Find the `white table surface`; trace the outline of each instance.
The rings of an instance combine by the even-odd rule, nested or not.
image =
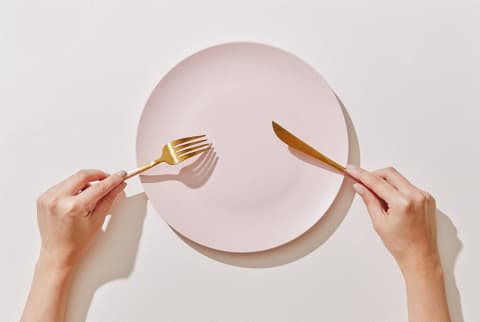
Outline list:
[[[135,165],[135,131],[142,108],[153,87],[174,64],[193,52],[218,43],[243,40],[267,43],[293,52],[312,64],[327,80],[343,102],[355,126],[362,165],[370,170],[392,164],[418,185],[431,192],[438,199],[441,246],[450,301],[455,321],[479,321],[480,265],[480,212],[478,208],[480,151],[479,72],[479,6],[472,1],[410,0],[391,2],[377,0],[303,1],[59,1],[1,0],[0,13],[0,166],[2,170],[0,244],[0,321],[18,321],[28,290],[39,245],[35,214],[35,199],[44,189],[78,169],[94,167],[111,171]],[[74,288],[67,321],[182,321],[406,321],[406,306],[403,282],[395,263],[373,231],[368,215],[357,196],[348,210],[348,204],[338,206],[338,211],[299,243],[279,251],[253,256],[228,256],[192,246],[178,237],[151,207],[136,179],[127,187],[127,198],[119,203],[110,226],[80,270]],[[345,189],[345,196],[352,197],[351,190]]]

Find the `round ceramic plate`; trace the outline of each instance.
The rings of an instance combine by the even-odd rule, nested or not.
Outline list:
[[[348,135],[343,112],[335,95],[327,84],[313,68],[294,55],[274,47],[255,43],[229,43],[208,48],[188,57],[172,69],[156,86],[143,111],[137,132],[137,159],[139,166],[160,156],[164,144],[173,139],[205,133],[213,144],[214,150],[174,166],[162,164],[146,172],[141,178],[146,193],[156,210],[170,226],[184,236],[202,245],[218,250],[234,252],[254,252],[276,247],[295,239],[314,225],[332,204],[340,188],[343,177],[306,162],[290,152],[286,145],[275,136],[270,123],[274,120],[319,150],[340,163],[346,163],[348,151]]]

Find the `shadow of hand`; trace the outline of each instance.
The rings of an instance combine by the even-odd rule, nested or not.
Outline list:
[[[450,218],[441,211],[437,209],[437,221],[438,245],[443,269],[448,303],[452,322],[462,322],[464,321],[461,303],[461,297],[456,282],[454,274],[455,267],[455,263],[463,245],[457,235],[457,230]]]
[[[89,308],[93,297],[97,289],[107,283],[116,279],[127,278],[133,270],[143,226],[144,219],[146,215],[147,198],[144,192],[127,198],[126,199],[125,194],[119,195],[112,208],[110,219],[105,230],[101,232],[92,248],[89,252],[79,268],[73,284],[70,301],[67,309],[66,320],[74,322],[82,322],[86,321]]]
[[[140,178],[143,183],[148,183],[168,181],[173,180],[180,181],[190,188],[196,189],[199,188],[205,184],[213,173],[218,161],[218,157],[212,147],[208,152],[202,154],[191,164],[182,168],[177,175],[170,174],[164,175],[140,175]]]

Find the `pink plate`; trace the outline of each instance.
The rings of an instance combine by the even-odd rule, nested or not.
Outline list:
[[[274,134],[271,124],[273,119],[339,163],[346,163],[348,151],[347,127],[341,107],[329,86],[313,68],[294,55],[270,46],[254,43],[229,43],[208,48],[189,57],[178,64],[159,82],[148,100],[139,123],[137,138],[137,160],[140,165],[158,157],[164,144],[172,139],[205,133],[214,145],[214,152],[196,157],[175,166],[159,165],[140,177],[145,191],[156,210],[172,228],[193,241],[214,249],[233,252],[251,252],[269,249],[291,241],[305,232],[317,222],[334,201],[342,182],[343,177],[298,159]]]

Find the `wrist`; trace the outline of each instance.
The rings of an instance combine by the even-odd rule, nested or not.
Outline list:
[[[405,260],[401,263],[399,263],[400,269],[405,279],[407,280],[411,278],[426,276],[435,277],[433,276],[443,277],[443,271],[439,257],[436,253],[431,255],[413,256],[407,260]]]
[[[57,277],[62,278],[70,278],[75,272],[78,265],[74,262],[65,260],[60,256],[56,256],[42,249],[36,264],[36,271],[47,272]]]

